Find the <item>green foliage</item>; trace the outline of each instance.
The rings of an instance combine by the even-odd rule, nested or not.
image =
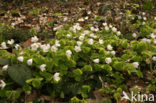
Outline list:
[[[31,72],[30,68],[25,65],[12,65],[14,66],[9,66],[8,71],[9,76],[17,83],[20,85],[25,85],[26,84],[26,80],[30,78],[31,78],[32,74],[31,76]]]

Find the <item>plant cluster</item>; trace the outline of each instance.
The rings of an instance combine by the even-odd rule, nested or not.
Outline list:
[[[1,90],[0,93],[1,101],[9,102],[10,101],[17,101],[24,102],[25,100],[24,96],[29,95],[34,91],[38,92],[38,96],[44,95],[48,95],[52,98],[58,98],[64,101],[71,101],[71,103],[86,103],[85,99],[94,97],[93,93],[98,87],[99,93],[108,95],[110,99],[114,98],[117,102],[121,100],[122,91],[128,89],[126,84],[128,79],[134,76],[139,79],[145,77],[144,70],[151,72],[151,83],[148,87],[155,91],[155,80],[154,78],[156,66],[156,31],[154,30],[155,24],[152,22],[147,22],[143,23],[138,20],[132,27],[137,28],[138,32],[128,34],[128,35],[123,34],[114,26],[110,24],[104,23],[102,28],[93,27],[81,27],[79,22],[72,26],[68,26],[61,30],[57,30],[55,38],[51,40],[45,44],[40,43],[37,36],[32,37],[31,40],[32,43],[29,48],[23,49],[19,44],[15,44],[16,40],[11,39],[6,42],[1,42],[0,51],[0,86]],[[13,48],[14,53],[10,53],[5,49]],[[84,19],[82,17],[81,21]]]

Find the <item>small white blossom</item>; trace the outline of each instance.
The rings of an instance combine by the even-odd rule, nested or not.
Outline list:
[[[16,50],[18,50],[22,47],[18,44],[16,44],[15,47]]]
[[[81,41],[77,41],[77,45],[80,46],[82,45],[82,42]]]
[[[148,19],[146,17],[142,17],[144,18],[142,19],[146,21]]]
[[[71,57],[72,52],[70,51],[72,50],[67,50],[66,53],[67,56],[70,57]]]
[[[33,50],[37,50],[39,47],[40,46],[36,43],[32,43],[34,44],[31,44],[31,49]]]
[[[84,18],[86,19],[87,21],[89,17],[88,16]]]
[[[79,46],[75,46],[74,50],[77,52],[80,52],[81,51],[81,47]]]
[[[149,39],[145,40],[149,43],[151,43],[151,39]]]
[[[144,12],[142,12],[143,17],[146,13]]]
[[[89,39],[88,44],[93,45],[93,41],[94,43],[93,39]]]
[[[2,67],[2,70],[5,71],[8,69],[8,65],[6,65]]]
[[[109,29],[109,27],[107,26],[105,26],[105,30],[108,31]]]
[[[110,51],[107,51],[106,54],[109,55],[110,53]]]
[[[14,44],[14,40],[12,38],[10,41],[9,39],[7,43],[10,45]]]
[[[2,42],[1,45],[2,50],[3,49],[7,49],[8,48],[5,42]]]
[[[99,63],[99,59],[94,59],[93,62],[95,63]]]
[[[97,38],[97,36],[93,34],[90,34],[90,38],[91,37],[95,39]]]
[[[155,37],[154,33],[152,33],[150,34],[151,38],[155,38],[156,36]]]
[[[27,63],[29,66],[32,65],[33,61],[33,59],[29,59],[28,61],[27,59]]]
[[[81,18],[77,20],[80,22],[83,22],[84,20],[85,19]]]
[[[145,22],[142,22],[142,25],[145,25]]]
[[[139,66],[139,63],[137,62],[133,62],[133,66],[136,68],[140,67]]]
[[[156,56],[153,56],[152,59],[154,61],[156,61]]]
[[[147,38],[143,38],[141,41],[144,43],[148,42],[147,41]]]
[[[17,59],[19,60],[17,61],[23,62],[24,58],[23,56],[19,56]]]
[[[59,40],[55,40],[55,45],[56,47],[60,47]]]
[[[87,14],[91,14],[91,11],[88,11]]]
[[[84,34],[88,34],[91,32],[88,30],[84,30]],[[84,35],[84,36],[85,36],[86,35]]]
[[[113,32],[117,32],[117,28],[113,27],[112,30]]]
[[[31,38],[31,42],[37,42],[39,39],[38,40],[37,36],[35,36]]]
[[[143,18],[140,16],[138,16],[139,21],[141,19]]]
[[[101,39],[99,39],[99,44],[103,44],[105,42]]]
[[[46,67],[45,69],[46,65],[47,64],[42,64],[40,67],[40,69],[42,72],[45,71]]]
[[[156,39],[154,39],[153,43],[156,44]]]
[[[107,50],[112,50],[114,48],[110,45],[111,44],[107,45]]]
[[[117,33],[117,36],[120,36],[121,34],[121,32],[119,30]]]
[[[50,45],[49,44],[45,44],[40,46],[43,51],[44,52],[48,52],[50,48]]]
[[[109,27],[112,28],[113,27],[110,23]]]
[[[7,85],[6,84],[3,80],[0,80],[0,88],[3,89],[5,89],[3,88]]]
[[[59,49],[55,46],[52,46],[51,49],[52,52],[55,52]]]
[[[154,17],[154,20],[156,20],[156,17]]]
[[[56,82],[57,80],[57,83],[60,79],[59,75],[61,75],[59,73],[55,73],[53,77]]]
[[[69,34],[67,34],[67,37],[71,37],[71,35]]]
[[[136,35],[138,34],[134,33],[131,35],[135,38],[138,36]]]
[[[105,62],[108,64],[110,64],[112,61],[113,60],[109,57],[105,59]]]
[[[91,32],[92,31],[95,31],[95,28],[94,27],[90,27]]]
[[[106,26],[107,26],[107,23],[104,23],[101,25]]]
[[[84,36],[80,36],[79,39],[80,40],[82,40],[80,41],[84,40]]]
[[[111,54],[114,55],[117,53],[115,51],[111,51]]]

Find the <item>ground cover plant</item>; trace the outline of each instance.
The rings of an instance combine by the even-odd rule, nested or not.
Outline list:
[[[134,12],[138,6],[131,4],[135,7],[131,10],[125,10],[122,16],[122,20],[110,23],[111,19],[110,14],[104,18],[100,15],[92,18],[88,16],[80,17],[71,24],[67,24],[55,27],[55,23],[57,24],[55,20],[51,21],[52,18],[42,26],[41,31],[35,28],[25,31],[14,26],[16,25],[9,25],[1,24],[0,27],[0,96],[1,97],[0,102],[7,103],[13,102],[14,103],[47,103],[63,103],[61,102],[69,103],[124,103],[133,102],[125,99],[122,99],[123,93],[127,93],[129,96],[132,91],[139,94],[156,94],[156,79],[155,81],[156,73],[156,17],[152,15],[148,18],[145,12],[140,12],[137,14]],[[34,9],[27,14],[35,16],[40,15],[40,10]],[[101,8],[103,12],[109,11],[112,5],[108,5]],[[52,17],[57,19],[62,17],[63,13],[55,13]],[[150,10],[150,2],[147,7],[143,6],[143,8]],[[93,23],[90,23],[89,18],[93,19]],[[141,102],[150,102],[145,99]],[[138,97],[134,102],[140,101]],[[33,12],[37,10],[37,14]],[[90,12],[86,13],[90,15]]]

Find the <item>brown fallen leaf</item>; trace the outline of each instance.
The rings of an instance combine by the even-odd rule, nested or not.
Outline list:
[[[35,90],[31,93],[31,94],[26,96],[25,103],[28,103],[34,100],[37,96],[37,94]]]

